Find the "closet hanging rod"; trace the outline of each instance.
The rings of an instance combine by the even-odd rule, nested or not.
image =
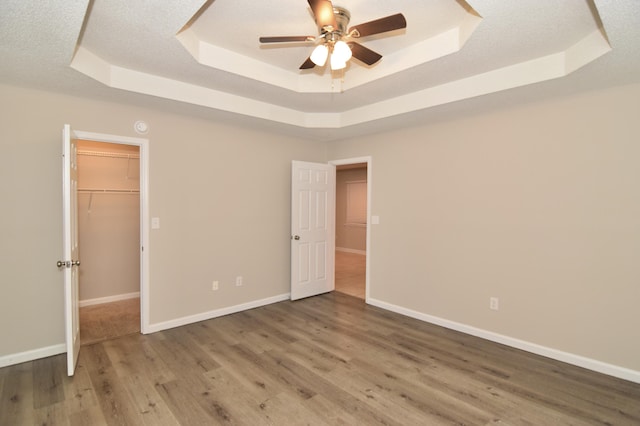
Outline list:
[[[80,193],[122,193],[126,194],[128,193],[135,194],[139,194],[140,191],[137,189],[108,189],[86,188],[79,188],[78,191]]]
[[[135,153],[126,153],[108,152],[98,151],[78,150],[77,154],[85,156],[104,157],[118,158],[131,159],[138,159],[140,158],[139,154]]]

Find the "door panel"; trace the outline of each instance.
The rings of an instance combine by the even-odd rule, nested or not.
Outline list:
[[[334,290],[335,204],[335,167],[327,164],[311,163],[295,161],[292,164],[292,222],[291,245],[291,299],[294,300],[327,292]]]
[[[80,347],[79,324],[79,295],[78,291],[79,279],[79,258],[77,216],[78,212],[77,205],[77,149],[75,141],[71,137],[71,129],[69,125],[65,125],[63,129],[63,260],[57,264],[63,269],[64,277],[65,323],[65,335],[67,351],[67,368],[69,377],[74,374]]]

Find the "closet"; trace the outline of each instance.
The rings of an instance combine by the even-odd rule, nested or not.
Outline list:
[[[140,256],[140,161],[138,146],[86,141],[78,141],[78,231],[81,266],[79,296],[81,312],[81,339],[84,345],[87,336],[115,337],[114,321],[129,318],[133,323],[124,328],[130,331],[133,326],[139,332]],[[87,312],[102,312],[115,318],[108,318],[82,315]],[[131,311],[136,312],[122,312],[122,308]]]

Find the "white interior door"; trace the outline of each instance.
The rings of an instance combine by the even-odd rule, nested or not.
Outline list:
[[[77,150],[75,141],[71,137],[71,129],[69,125],[65,125],[63,129],[63,260],[58,262],[58,267],[62,269],[64,274],[65,325],[65,330],[67,354],[67,368],[69,376],[73,376],[78,357],[80,346],[79,323],[79,306],[78,279],[79,273],[78,269],[80,264],[78,251],[77,202]]]
[[[291,239],[291,301],[327,292],[334,290],[335,234],[335,166],[326,164],[292,161],[292,216]]]

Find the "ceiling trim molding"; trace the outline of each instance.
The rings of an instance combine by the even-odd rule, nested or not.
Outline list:
[[[83,47],[79,47],[71,63],[72,68],[110,87],[197,105],[305,128],[335,129],[421,110],[445,104],[566,76],[576,70],[585,66],[610,51],[611,47],[602,31],[596,30],[565,50],[549,55],[425,89],[417,92],[389,99],[338,113],[320,113],[300,111],[167,78],[120,67],[104,60]]]

